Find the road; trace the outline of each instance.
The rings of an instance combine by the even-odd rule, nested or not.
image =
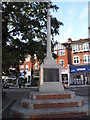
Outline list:
[[[7,117],[7,119],[8,120],[8,118],[11,118],[10,113],[10,109],[17,99],[21,98],[21,96],[22,98],[24,94],[27,94],[31,91],[38,91],[38,88],[36,87],[32,88],[34,87],[30,88],[12,88],[2,90],[7,93],[6,94],[6,95],[2,97],[2,118],[6,120]]]
[[[14,88],[4,89],[5,92],[6,90],[6,96],[2,97],[2,116],[3,120],[5,118],[11,118],[10,113],[10,109],[15,102],[18,98],[23,97],[24,94],[27,94],[31,91],[38,91],[38,88],[37,87],[33,88],[35,87],[31,88]],[[83,87],[73,87],[67,88],[70,90],[75,92],[77,94],[75,95],[83,96],[85,98],[86,102],[89,102],[88,105],[90,102],[90,92],[89,94],[90,90],[90,85],[89,87],[87,86]]]
[[[90,104],[90,86],[86,86],[82,87],[72,87],[68,89],[74,91],[76,95],[81,96],[83,96]]]

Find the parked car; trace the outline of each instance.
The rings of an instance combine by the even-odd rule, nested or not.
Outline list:
[[[7,82],[3,82],[5,83],[2,83],[2,87],[5,88],[9,88],[9,84]]]
[[[5,88],[9,88],[9,86],[14,86],[15,85],[17,80],[16,76],[2,76],[2,87]]]

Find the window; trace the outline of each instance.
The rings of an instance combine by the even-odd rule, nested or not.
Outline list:
[[[28,71],[28,65],[25,65],[25,71]]]
[[[27,58],[25,58],[25,61],[29,62],[30,60],[30,56],[29,54]]]
[[[73,63],[75,64],[79,64],[80,62],[79,56],[74,56],[73,59]]]
[[[90,54],[88,57],[88,61],[90,64]]]
[[[34,55],[34,59],[37,59],[37,55],[35,53]]]
[[[58,56],[59,55],[60,56],[65,55],[65,50],[59,50]]]
[[[75,45],[75,51],[78,51],[78,45]]]
[[[38,63],[36,61],[35,65],[35,69],[38,69]]]
[[[89,50],[89,44],[88,43],[84,43],[83,46],[83,50],[86,51],[84,50]]]
[[[60,64],[63,68],[64,66],[64,60],[59,60],[59,66]]]
[[[73,52],[78,52],[79,50],[79,46],[77,45],[73,45],[72,48]]]
[[[80,43],[79,48],[80,52],[82,49],[82,45]]]
[[[75,46],[73,44],[72,49],[72,51],[75,52]]]
[[[22,64],[21,67],[20,71],[24,71],[24,66]]]
[[[88,60],[86,54],[84,57],[84,63],[87,63]]]
[[[84,63],[90,63],[90,55],[86,55],[88,54],[84,55]]]

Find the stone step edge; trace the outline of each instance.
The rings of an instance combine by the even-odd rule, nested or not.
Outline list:
[[[27,98],[22,98],[21,100],[21,104],[20,105],[25,108],[34,109],[35,109],[35,106],[44,104],[44,106],[47,105],[45,106],[49,105],[54,104],[59,104],[57,105],[62,104],[66,104],[67,102],[67,104],[71,103],[73,108],[75,106],[73,104],[74,102],[77,107],[81,106],[85,104],[85,99],[83,97],[77,96],[78,97],[62,100],[64,99],[57,99],[51,100],[53,99],[49,100],[31,100],[31,101]],[[77,103],[77,104],[76,105],[76,103]],[[69,106],[68,105],[68,107],[69,107]],[[39,109],[39,108],[38,107],[38,109]]]
[[[86,116],[88,116],[89,112],[88,114],[88,105],[86,104],[80,107],[68,108],[64,108],[60,109],[60,108],[49,109],[49,107],[47,110],[47,108],[39,110],[34,110],[36,109],[32,110],[24,108],[23,108],[20,106],[19,105],[18,101],[16,101],[16,103],[12,106],[10,110],[10,114],[13,115],[14,112],[17,116],[18,117],[27,118],[32,114],[37,114],[35,115],[40,114],[45,114],[50,113],[48,114],[55,113],[59,113],[60,114],[65,113],[78,112],[86,112]]]
[[[64,91],[56,92],[44,92],[34,91],[30,91],[30,94],[42,95],[46,95],[50,94],[54,95],[55,94],[66,94],[71,93],[69,94],[76,93],[74,91],[65,89]]]
[[[38,120],[43,119],[53,119],[60,118],[58,119],[63,118],[70,118],[68,119],[72,118],[76,118],[81,117],[79,118],[84,117],[86,117],[86,112],[73,112],[69,113],[55,113],[47,114],[43,114],[39,115],[41,114],[36,115],[34,114],[29,116],[29,119],[33,119],[31,120],[35,119],[33,120],[37,119],[35,120],[40,119]]]
[[[75,97],[75,92],[72,92],[68,93],[53,93],[49,94],[51,93],[46,94],[45,92],[45,94],[43,93],[39,94],[41,93],[34,94],[36,93],[33,94],[31,93],[29,98],[33,100],[39,100],[52,99],[60,99],[73,98]]]

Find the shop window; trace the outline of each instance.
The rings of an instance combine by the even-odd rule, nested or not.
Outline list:
[[[85,84],[84,79],[84,78],[83,74],[78,75],[80,74],[74,74],[72,77],[72,79],[71,84],[75,85],[74,84],[80,85],[81,84]]]
[[[73,63],[75,64],[79,64],[80,62],[79,56],[74,56],[73,59]]]
[[[68,74],[62,74],[62,83],[67,84],[68,84]]]
[[[59,60],[59,66],[60,64],[63,68],[64,66],[64,60]]]
[[[59,54],[58,52],[59,56],[65,55],[65,50],[59,50]]]

